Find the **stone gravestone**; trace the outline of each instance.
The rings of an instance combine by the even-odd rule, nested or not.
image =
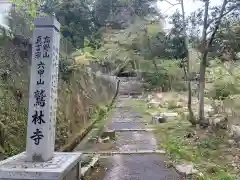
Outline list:
[[[57,103],[58,66],[59,62],[60,28],[59,22],[53,17],[40,17],[35,20],[35,27],[32,46],[32,58],[30,83],[29,102],[28,120],[27,139],[26,152],[24,152],[15,156],[0,162],[0,180],[12,180],[19,179],[24,180],[26,179],[43,180],[47,179],[52,180],[75,180],[80,179],[80,163],[81,153],[68,153],[54,152],[55,140],[56,113]]]

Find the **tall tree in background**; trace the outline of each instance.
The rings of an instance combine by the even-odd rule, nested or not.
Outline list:
[[[97,0],[94,7],[95,15],[98,21],[102,26],[106,27],[105,30],[113,31],[117,33],[111,36],[111,41],[115,41],[115,44],[104,42],[103,47],[106,47],[100,49],[97,54],[104,49],[106,57],[106,53],[108,57],[107,60],[112,60],[112,62],[119,61],[124,61],[124,63],[133,60],[139,60],[143,58],[152,61],[154,65],[155,69],[158,69],[154,58],[156,55],[157,50],[155,48],[157,44],[155,36],[158,32],[157,31],[162,28],[161,23],[159,23],[159,19],[160,15],[151,4],[157,1],[152,0],[141,0],[140,2],[136,0]],[[112,52],[112,47],[115,47],[114,52]],[[106,51],[107,48],[110,51]],[[153,30],[155,32],[152,34]],[[119,69],[117,67],[116,71]]]
[[[204,126],[209,123],[205,120],[204,115],[204,100],[205,80],[205,75],[207,64],[208,55],[212,47],[212,45],[216,37],[217,32],[221,24],[223,17],[230,13],[234,12],[234,11],[240,7],[240,2],[236,0],[224,0],[221,6],[217,7],[210,8],[210,0],[204,0],[204,17],[203,24],[201,45],[202,49],[202,54],[200,66],[200,70],[199,91],[199,123]],[[212,12],[210,15],[210,10],[212,10]],[[209,36],[207,35],[210,34]]]
[[[222,4],[218,6],[210,7],[210,0],[202,0],[204,7],[199,9],[192,13],[190,17],[185,17],[184,6],[184,0],[176,0],[176,3],[172,3],[169,1],[165,1],[173,6],[177,5],[181,5],[182,14],[181,15],[183,20],[182,24],[181,29],[183,33],[184,41],[184,45],[187,50],[190,42],[192,43],[191,45],[201,43],[197,46],[201,53],[200,73],[199,90],[199,108],[198,117],[200,125],[204,125],[207,123],[204,118],[204,100],[205,78],[205,73],[207,65],[208,54],[213,51],[213,44],[220,46],[226,45],[226,40],[224,43],[222,37],[221,40],[216,41],[216,38],[223,35],[223,33],[218,33],[218,31],[221,27],[224,21],[224,17],[229,16],[225,19],[225,23],[230,23],[230,17],[235,18],[236,16],[236,11],[240,12],[239,11],[240,7],[240,2],[237,0],[224,0]],[[190,111],[191,97],[191,87],[189,79],[188,82],[188,87],[189,91],[188,98],[188,106]],[[188,62],[187,68],[189,68],[189,52],[187,51],[186,55]],[[197,35],[200,30],[202,27],[202,38]],[[235,28],[235,32],[237,32],[237,28]],[[227,34],[225,29],[225,35]],[[224,30],[224,28],[221,29]],[[234,33],[236,35],[238,34]]]
[[[11,29],[15,31],[20,28],[25,29],[23,28],[33,29],[33,20],[40,15],[44,15],[48,14],[51,15],[55,15],[56,17],[62,25],[61,31],[63,36],[67,38],[76,48],[84,48],[84,43],[87,39],[90,45],[96,46],[96,41],[100,38],[98,33],[99,25],[95,19],[92,10],[90,10],[90,6],[87,1],[77,1],[73,0],[69,1],[49,0],[29,0],[31,1],[23,0],[10,0],[13,4],[12,9],[10,15],[11,16],[10,23]],[[22,33],[26,36],[28,35]]]
[[[39,12],[42,2],[42,0],[11,0],[12,5],[13,4],[11,8],[10,13],[9,21],[10,29],[15,33],[29,37],[31,34],[31,30],[32,30],[34,26],[33,22],[34,18],[38,17],[40,14],[41,16],[40,11]]]
[[[186,17],[185,13],[184,4],[183,0],[180,1],[181,6],[182,16],[183,25],[184,45],[186,53],[187,65],[187,69],[186,73],[187,75],[188,93],[188,103],[189,121],[193,124],[191,125],[196,125],[196,120],[193,113],[192,108],[192,92],[190,76],[190,61],[189,46],[189,42],[187,32],[187,26]]]
[[[90,8],[90,2],[86,1],[77,1],[73,0],[67,1],[62,1],[62,2],[54,0],[47,0],[42,6],[42,11],[48,14],[52,14],[54,13],[57,18],[62,25],[61,32],[62,30],[62,35],[68,39],[76,48],[83,48],[85,44],[86,39],[91,42],[90,44],[94,46],[95,42],[94,41],[95,38],[97,40],[98,31],[100,27],[97,21],[96,21],[92,11]]]
[[[190,76],[190,67],[189,42],[189,38],[187,32],[187,26],[188,28],[186,13],[185,15],[184,1],[182,0],[177,0],[176,3],[172,3],[168,1],[167,1],[171,6],[180,5],[181,9],[181,13],[177,11],[170,17],[170,22],[173,26],[170,33],[170,39],[168,39],[168,44],[170,44],[169,48],[168,48],[173,55],[174,53],[174,58],[176,59],[180,59],[182,62],[182,66],[184,70],[185,76],[186,81],[187,79],[188,95],[188,114],[189,112],[188,120],[192,123],[190,124],[195,125],[197,124],[196,119],[194,116],[192,108],[192,92]]]
[[[56,0],[29,0],[31,1],[23,0],[12,0],[12,3],[16,5],[14,8],[18,10],[18,15],[22,17],[32,25],[33,19],[38,16],[40,12],[46,14],[55,15],[59,21],[62,25],[61,31],[63,36],[67,38],[75,47],[79,48],[83,48],[86,44],[95,48],[99,48],[101,35],[99,31],[101,27],[105,27],[105,25],[109,25],[117,27],[117,29],[125,28],[129,26],[133,21],[136,16],[142,17],[154,14],[154,16],[158,13],[151,4],[157,1],[153,0],[129,0],[125,1],[119,0],[95,0],[97,1],[89,0],[84,1],[80,0],[69,0],[71,1],[63,0],[64,1]]]
[[[238,54],[240,51],[240,11],[235,11],[234,13],[226,15],[227,16],[223,17],[222,22],[216,35],[216,40],[213,42],[211,55],[220,57],[220,59],[224,61],[235,60],[239,60]]]
[[[112,28],[119,29],[128,27],[129,25],[133,23],[134,18],[139,17],[144,17],[153,15],[158,17],[159,13],[154,6],[154,3],[156,3],[156,0],[96,0],[95,4],[94,5],[94,10],[95,16],[97,20],[101,25],[105,25],[107,24],[111,26]]]

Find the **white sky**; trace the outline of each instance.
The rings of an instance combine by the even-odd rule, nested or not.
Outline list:
[[[168,16],[172,14],[178,9],[180,10],[180,5],[177,5],[172,7],[170,4],[163,0],[161,1],[159,0],[157,3],[157,5],[161,12],[162,14],[163,12],[164,16],[166,15]],[[187,15],[188,15],[192,12],[203,6],[203,5],[204,4],[197,0],[184,0],[184,6],[186,14]],[[222,3],[224,1],[222,0],[211,0],[210,2],[210,6],[218,5]],[[168,29],[172,26],[166,21],[168,21],[166,17],[165,22],[165,29]],[[176,4],[177,0],[168,0],[168,2],[173,3],[171,4]]]

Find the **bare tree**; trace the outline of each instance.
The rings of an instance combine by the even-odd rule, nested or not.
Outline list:
[[[204,117],[204,100],[205,80],[205,75],[207,64],[208,54],[211,48],[217,32],[221,23],[223,17],[232,11],[240,5],[239,1],[224,0],[222,5],[221,6],[220,12],[217,18],[215,19],[211,19],[210,21],[209,14],[209,4],[210,0],[204,0],[205,5],[204,14],[203,30],[202,35],[202,45],[203,49],[200,66],[200,70],[199,91],[199,113],[198,111],[199,124],[204,126],[209,124],[208,123]],[[208,31],[210,26],[213,22],[214,23],[211,34],[209,38],[207,38]],[[228,2],[231,6],[227,8]]]
[[[199,123],[202,125],[206,124],[204,117],[204,100],[205,78],[205,73],[207,64],[208,54],[211,48],[217,32],[221,23],[223,17],[240,7],[240,0],[224,0],[221,6],[217,6],[212,8],[210,6],[210,0],[201,0],[204,4],[204,8],[198,12],[203,12],[203,24],[201,46],[201,55],[200,59],[201,59],[200,67],[199,90],[199,110],[198,115]],[[187,76],[188,90],[188,108],[190,121],[193,125],[197,123],[193,116],[192,109],[192,97],[191,82],[189,78],[190,70],[189,63],[190,65],[189,58],[189,52],[187,51],[186,63],[185,72]],[[180,4],[182,13],[183,23],[184,45],[188,51],[189,49],[189,39],[187,33],[187,21],[185,15],[184,4],[184,0],[176,0],[176,3],[173,3],[167,0],[162,0],[169,4],[172,7]],[[209,13],[210,10],[216,14],[215,16]]]
[[[183,25],[182,30],[184,38],[184,45],[186,50],[186,54],[185,58],[182,59],[182,61],[185,77],[187,81],[188,93],[188,112],[189,114],[188,119],[194,127],[197,123],[196,118],[195,119],[194,114],[192,108],[192,92],[190,76],[190,62],[189,45],[189,41],[187,33],[187,23],[184,6],[184,0],[176,0],[175,4],[167,0],[161,0],[167,2],[170,6],[171,7],[167,9],[169,10],[170,8],[174,6],[181,5],[181,12]]]
[[[192,125],[196,125],[196,123],[197,123],[192,110],[192,92],[190,76],[190,63],[189,46],[189,42],[186,29],[186,23],[185,12],[184,7],[183,0],[180,0],[182,14],[183,22],[183,26],[184,40],[184,44],[185,48],[187,51],[187,58],[186,56],[187,62],[187,66],[185,74],[187,75],[188,94],[188,109],[189,115],[188,119],[191,123]]]

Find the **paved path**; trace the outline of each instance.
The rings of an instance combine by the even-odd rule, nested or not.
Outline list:
[[[92,180],[185,180],[175,170],[167,168],[164,162],[165,158],[163,155],[155,154],[144,154],[140,155],[134,154],[128,155],[116,155],[106,158],[100,160],[100,167],[93,172],[92,176],[87,179]],[[126,105],[127,97],[119,97],[116,107],[112,117],[112,120],[108,126],[109,128],[117,131],[123,129],[133,129],[146,128],[146,124],[141,117],[141,113],[134,111],[134,108]],[[119,132],[117,134],[117,138],[116,145],[120,151],[124,152],[130,150],[153,150],[157,149],[157,142],[152,132],[140,131]]]

